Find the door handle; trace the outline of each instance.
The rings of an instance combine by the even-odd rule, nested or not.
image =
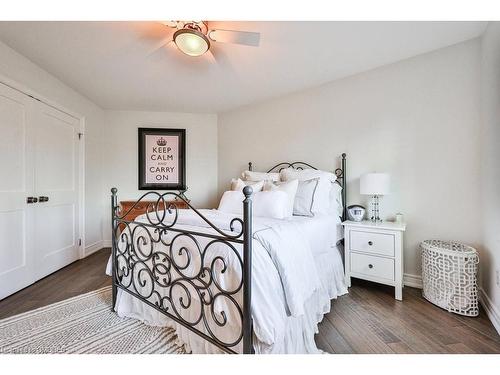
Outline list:
[[[26,202],[29,204],[36,203],[38,202],[38,198],[36,197],[27,197]]]
[[[47,202],[49,201],[49,197],[45,196],[41,196],[37,199],[39,199],[39,202]]]

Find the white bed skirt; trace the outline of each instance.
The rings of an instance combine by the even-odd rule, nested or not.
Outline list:
[[[284,331],[276,337],[273,343],[260,342],[254,334],[254,344],[255,352],[261,354],[270,353],[320,353],[321,351],[317,348],[314,337],[318,330],[318,323],[322,320],[324,315],[330,311],[331,305],[331,300],[347,293],[347,288],[345,284],[343,263],[340,253],[341,249],[337,247],[332,247],[330,252],[321,254],[315,258],[317,268],[323,287],[323,292],[315,293],[307,302],[305,308],[306,313],[299,317],[287,317]],[[198,354],[223,353],[220,349],[178,323],[129,294],[119,289],[115,308],[119,316],[137,319],[149,325],[158,326],[166,326],[174,328],[177,332],[180,341],[185,344],[188,351]],[[236,352],[242,352],[242,344],[235,347]],[[111,273],[111,263],[108,262],[107,273]],[[328,298],[323,294],[328,293]]]

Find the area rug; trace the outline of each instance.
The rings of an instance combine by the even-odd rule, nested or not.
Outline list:
[[[185,349],[178,341],[175,331],[170,328],[148,326],[136,320],[127,318],[121,318],[110,309],[112,297],[111,287],[106,287],[95,291],[81,295],[44,307],[5,319],[0,320],[0,353],[47,354],[53,353],[80,354],[86,353],[91,354],[185,354]]]

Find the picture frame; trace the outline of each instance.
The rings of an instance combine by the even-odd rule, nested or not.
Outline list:
[[[159,128],[138,128],[138,190],[175,190],[186,191],[186,129]]]

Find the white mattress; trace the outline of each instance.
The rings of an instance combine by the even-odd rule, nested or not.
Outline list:
[[[257,353],[318,353],[313,336],[317,331],[317,324],[330,309],[330,300],[346,293],[342,260],[336,244],[341,237],[338,232],[340,221],[338,217],[326,215],[320,215],[312,218],[296,217],[284,220],[254,218],[254,229],[256,233],[259,228],[285,226],[298,243],[300,238],[307,241],[313,261],[308,267],[307,275],[317,275],[321,286],[320,290],[315,291],[303,305],[304,309],[302,314],[294,316],[289,312],[286,303],[286,294],[282,289],[285,278],[293,278],[293,270],[285,267],[293,267],[293,262],[281,264],[282,270],[278,271],[277,261],[263,250],[263,246],[254,239],[253,287],[252,312],[254,319],[254,346]],[[119,290],[116,307],[119,315],[138,319],[148,324],[160,326],[171,326],[175,328],[181,341],[194,353],[219,353],[219,349],[174,321],[125,292]],[[290,248],[278,249],[282,257],[288,250],[291,256],[300,254],[300,250]],[[210,211],[216,218],[221,215]],[[241,344],[235,350],[241,352]],[[190,228],[200,232],[200,228]]]

